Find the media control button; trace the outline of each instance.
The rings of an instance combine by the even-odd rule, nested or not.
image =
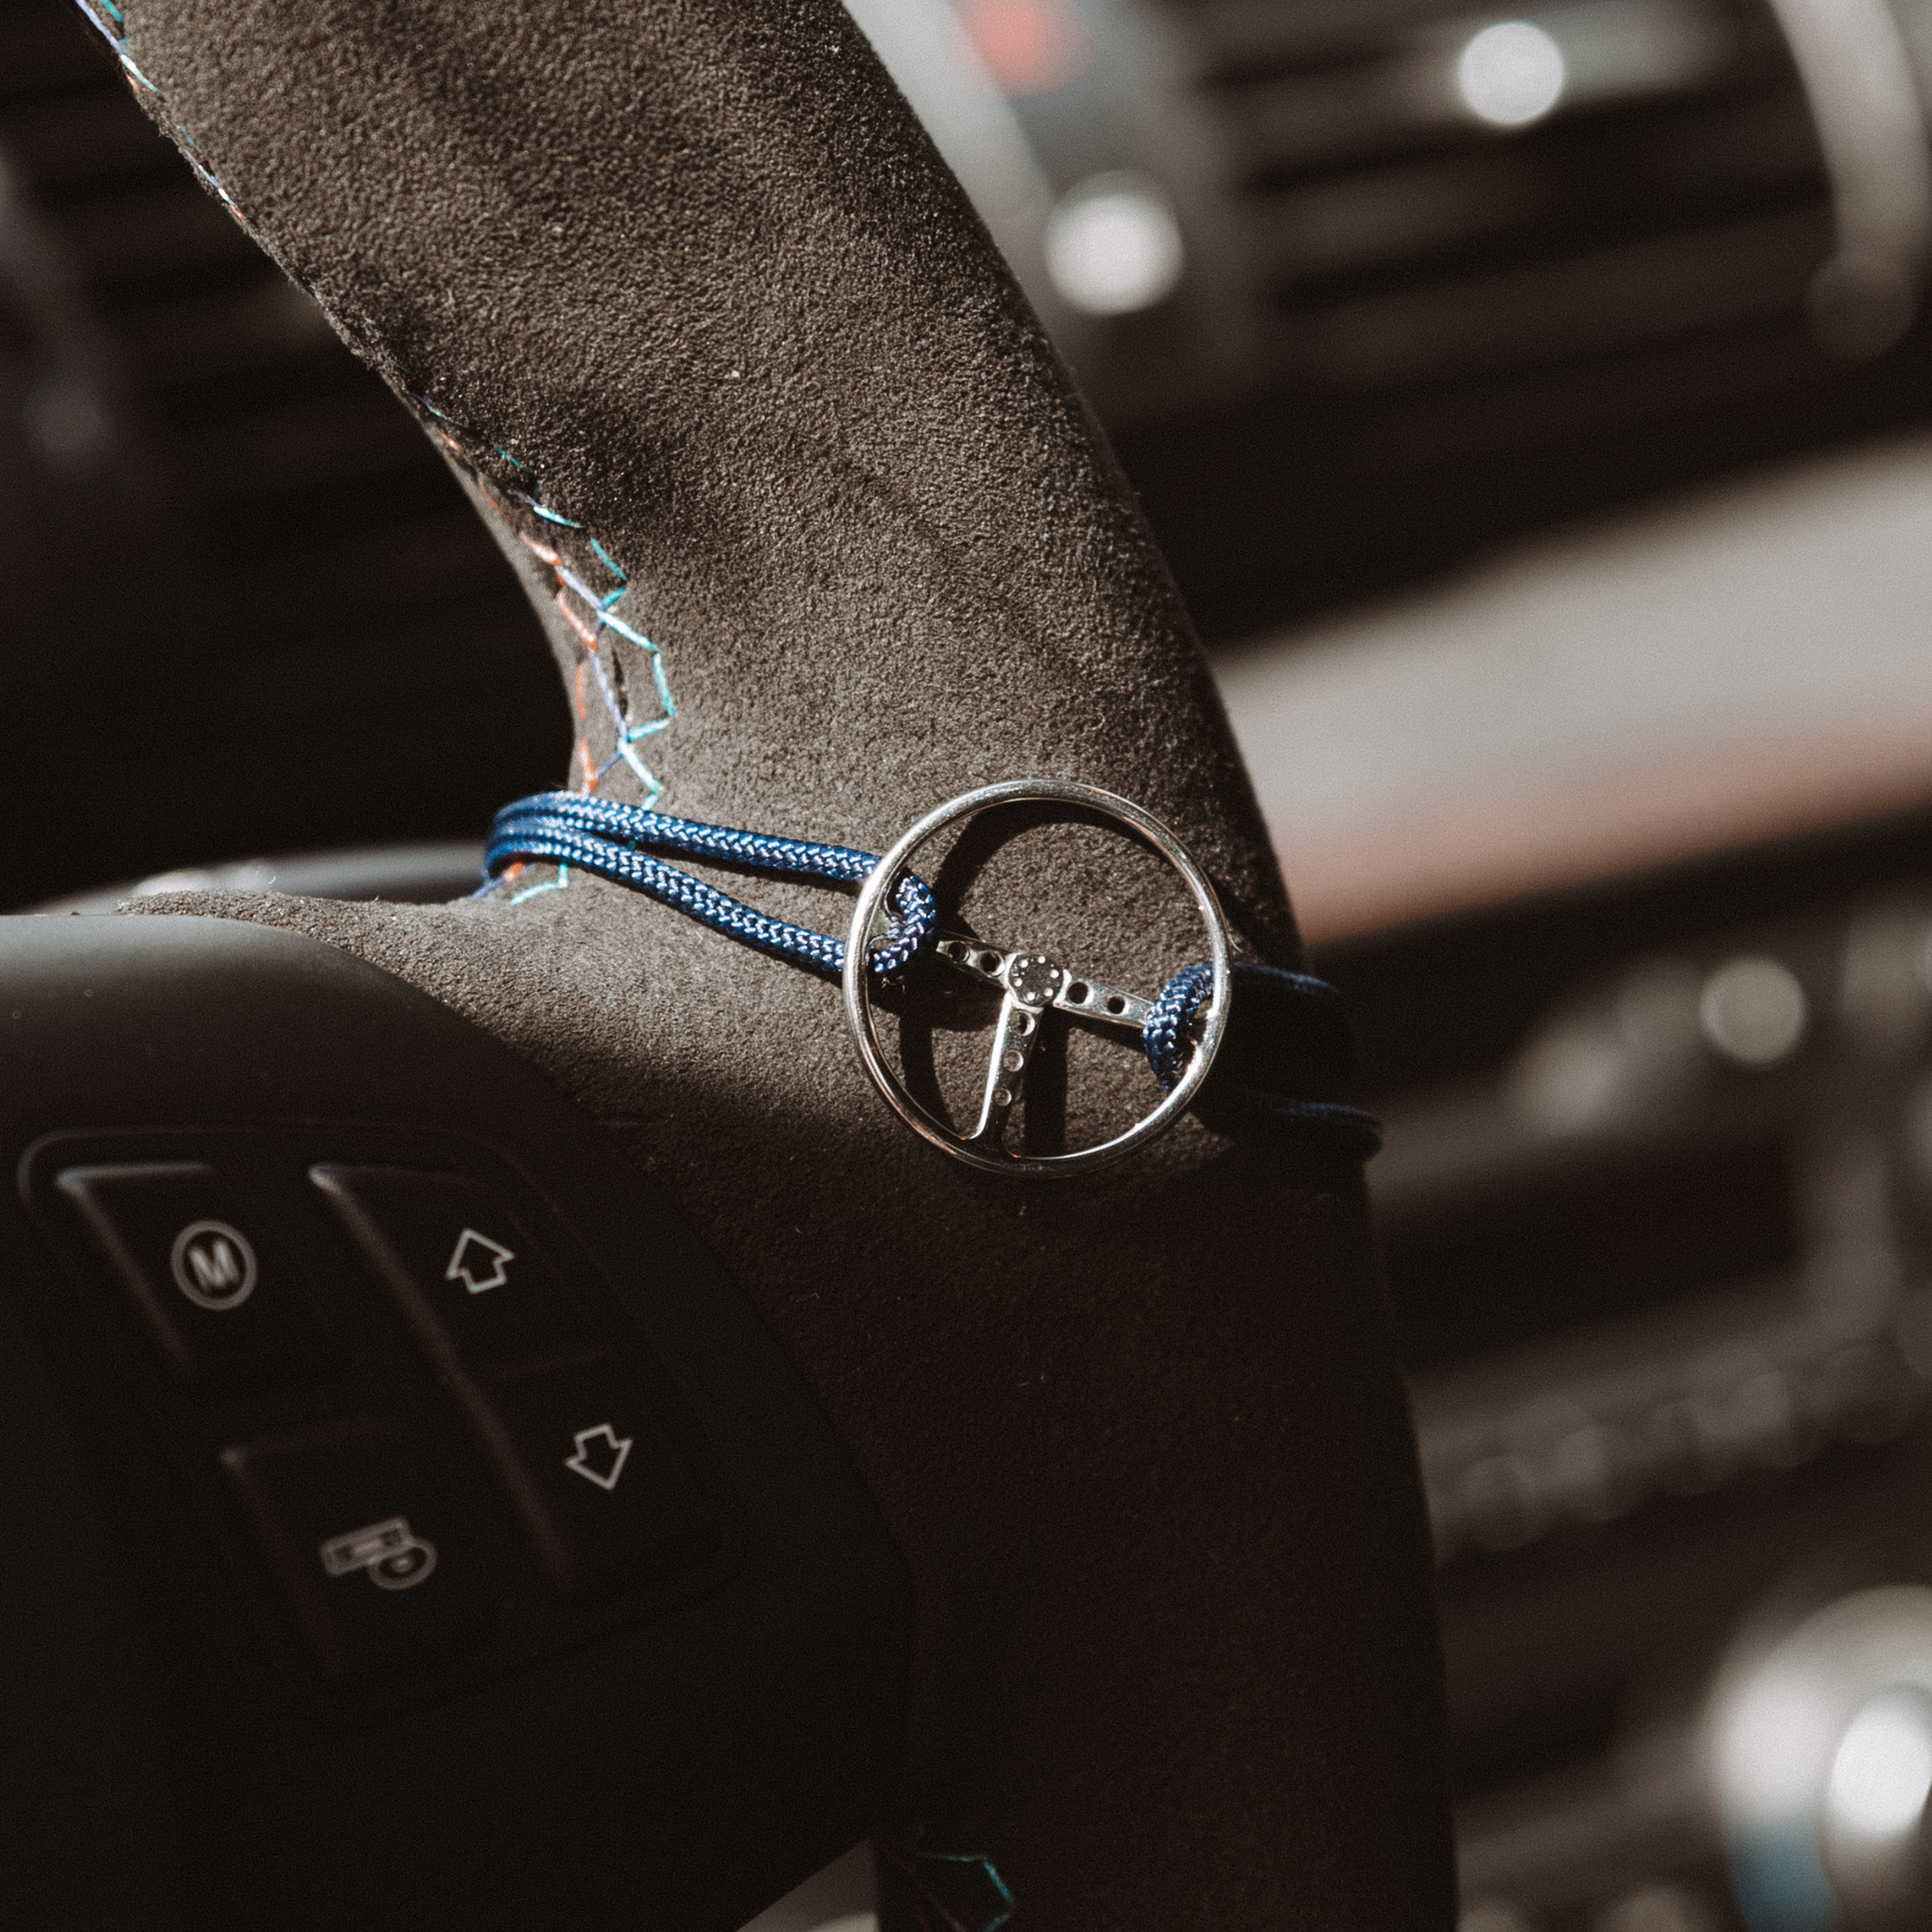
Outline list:
[[[386,1676],[462,1654],[486,1638],[494,1620],[494,1590],[482,1553],[391,1427],[362,1415],[283,1438],[225,1449],[220,1458],[254,1521],[277,1577],[330,1674],[345,1682]]]
[[[188,1224],[178,1232],[170,1249],[170,1271],[177,1288],[193,1305],[212,1312],[224,1312],[240,1307],[250,1297],[259,1278],[259,1263],[252,1243],[245,1234],[228,1222],[202,1219]]]
[[[452,1367],[475,1369],[594,1347],[600,1343],[580,1305],[484,1186],[467,1175],[389,1168],[323,1165],[310,1169],[311,1179],[331,1205],[430,1354]]]
[[[279,1236],[238,1183],[215,1167],[201,1162],[68,1168],[56,1176],[56,1190],[71,1204],[164,1357],[181,1377],[204,1387],[243,1386],[319,1378],[340,1366],[341,1352],[308,1300],[294,1248]]]
[[[617,1360],[601,1356],[487,1379],[472,1395],[480,1439],[495,1464],[510,1502],[554,1587],[572,1597],[606,1593],[703,1561],[713,1541],[713,1519],[682,1460],[652,1422],[647,1401]]]

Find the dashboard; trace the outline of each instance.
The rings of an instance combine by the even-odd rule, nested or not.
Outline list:
[[[1321,971],[1350,998],[1389,1146],[1371,1172],[1438,1544],[1467,1932],[1807,1932],[1927,1923],[1932,1746],[1932,657],[1926,646],[1932,342],[1921,300],[1932,253],[1932,10],[1913,0],[1577,0],[1507,16],[1442,0],[849,0],[1013,264],[1121,454],[1207,640]],[[66,0],[0,0],[0,666],[9,694],[0,786],[17,821],[58,788],[68,836],[9,870],[8,907],[104,904],[129,880],[432,899],[464,890],[479,828],[502,799],[553,782],[566,749],[547,651],[507,568],[415,429],[149,128]],[[460,754],[427,770],[400,755],[404,719],[432,692]]]

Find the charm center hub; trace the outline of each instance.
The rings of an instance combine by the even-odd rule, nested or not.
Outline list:
[[[1065,970],[1042,953],[1023,951],[1013,957],[1007,972],[1007,984],[1016,998],[1029,1007],[1043,1007],[1054,1000],[1066,980]]]

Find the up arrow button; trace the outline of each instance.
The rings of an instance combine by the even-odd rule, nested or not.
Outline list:
[[[477,1295],[500,1286],[507,1280],[508,1264],[515,1259],[513,1250],[466,1225],[462,1231],[444,1272],[445,1280],[463,1282],[470,1294]]]
[[[592,1352],[604,1338],[573,1290],[546,1258],[539,1240],[490,1186],[467,1174],[388,1168],[322,1165],[311,1169],[312,1179],[443,1374],[473,1374],[501,1365]],[[586,1416],[609,1414],[602,1405],[580,1411],[572,1429]]]

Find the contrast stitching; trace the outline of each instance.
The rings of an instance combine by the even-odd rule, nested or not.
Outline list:
[[[473,440],[529,481],[529,487],[502,491],[540,524],[581,533],[598,563],[616,582],[608,591],[595,588],[552,540],[517,527],[519,521],[482,473],[478,457],[459,440],[474,435],[419,392],[412,399],[435,421],[431,432],[469,473],[485,501],[515,532],[520,543],[552,573],[557,608],[582,652],[570,685],[579,729],[575,744],[576,791],[592,796],[621,762],[643,790],[642,809],[648,812],[664,794],[666,785],[638,748],[676,722],[678,711],[659,645],[618,614],[617,607],[632,589],[627,573],[582,522],[545,501],[543,486],[528,465],[500,445],[476,436]],[[619,648],[627,645],[643,657],[656,709],[639,720],[626,701],[632,682],[624,673]],[[587,673],[617,737],[615,752],[599,763],[590,747]],[[570,885],[571,866],[563,862],[555,879],[509,895],[511,904]],[[487,897],[515,877],[514,872],[485,885],[478,897]]]
[[[875,1840],[877,1851],[904,1875],[918,1895],[917,1915],[923,1932],[937,1932],[925,1909],[935,1912],[945,1932],[1000,1932],[1014,1916],[1016,1899],[991,1860],[983,1855],[941,1852],[918,1848],[896,1849]],[[991,1917],[978,1912],[963,1918],[937,1897],[916,1868],[922,1863],[955,1866],[977,1871],[991,1885],[996,1897]]]
[[[138,96],[142,89],[164,104],[166,100],[157,84],[141,70],[125,50],[126,20],[123,11],[110,0],[99,0],[98,9],[92,0],[74,0],[80,11],[106,42]],[[210,191],[244,229],[248,226],[242,211],[210,170],[200,159],[197,151],[199,146],[189,128],[176,121],[172,129],[187,162],[204,187]]]
[[[631,589],[627,574],[584,524],[543,501],[543,488],[527,465],[500,446],[478,436],[474,440],[530,481],[530,487],[505,492],[542,525],[582,532],[597,562],[616,582],[610,590],[597,591],[552,542],[517,528],[518,538],[553,575],[557,607],[583,651],[573,683],[579,728],[576,746],[579,791],[592,795],[621,761],[640,785],[646,811],[663,796],[666,786],[638,748],[673,724],[678,714],[659,647],[615,610]],[[126,17],[117,0],[74,0],[80,11],[111,50],[133,88],[165,108],[165,95],[125,50]],[[489,505],[515,529],[518,521],[497,498],[474,455],[457,440],[472,434],[419,393],[412,398],[435,422],[431,430],[470,475]],[[192,171],[246,231],[247,221],[237,204],[203,160],[191,129],[173,121],[173,134]],[[590,748],[584,674],[589,670],[616,735],[616,751],[599,764]],[[623,644],[642,654],[657,707],[651,715],[635,719],[626,700],[630,685],[618,654]],[[510,904],[571,885],[572,867],[564,862],[551,880],[508,894]],[[484,888],[491,894],[514,879],[513,874]]]
[[[89,0],[76,0],[76,5],[107,43],[126,73],[138,86],[159,95],[159,88],[141,70],[126,52],[123,44],[126,31],[125,14],[110,0],[101,0],[98,8]]]

